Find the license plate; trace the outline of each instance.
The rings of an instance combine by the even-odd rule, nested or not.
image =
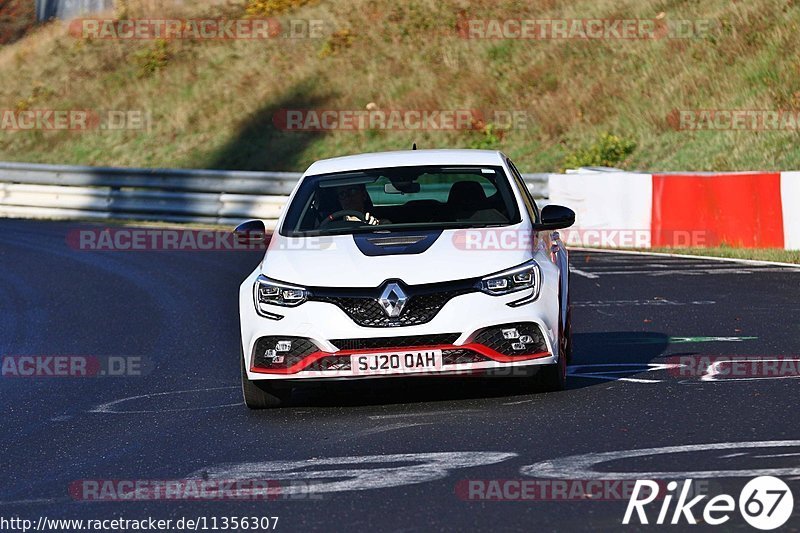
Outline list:
[[[374,354],[357,354],[351,355],[351,368],[354,373],[360,375],[391,374],[417,372],[432,370],[442,370],[442,350],[415,350],[413,351],[397,352]]]

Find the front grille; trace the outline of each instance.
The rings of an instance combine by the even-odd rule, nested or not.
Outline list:
[[[536,323],[527,323],[515,323],[499,325],[484,329],[477,333],[474,337],[473,342],[481,344],[490,348],[501,354],[509,356],[520,355],[524,355],[548,351],[542,331]],[[509,330],[516,329],[519,337],[530,336],[532,341],[525,343],[524,349],[514,349],[513,344],[521,342],[519,338],[510,339],[506,339],[503,334],[503,330]]]
[[[310,300],[332,303],[344,311],[358,325],[368,327],[392,327],[418,325],[426,323],[433,319],[445,304],[453,298],[475,291],[470,287],[452,289],[422,294],[410,295],[400,316],[395,318],[387,317],[375,296],[358,296],[354,297],[342,296],[310,296]]]
[[[253,366],[264,368],[286,368],[300,361],[307,356],[320,350],[316,345],[307,338],[286,336],[266,336],[258,339],[255,344],[253,356]],[[291,345],[289,351],[276,351],[277,344],[281,341],[290,341]],[[283,361],[279,363],[274,360],[272,356],[267,354],[267,350],[275,350],[277,355],[283,357]]]
[[[340,350],[363,350],[387,348],[387,349],[417,346],[424,346],[445,345],[452,344],[456,341],[460,334],[456,333],[438,334],[395,337],[360,338],[348,339],[336,339],[329,341]]]
[[[448,350],[443,350],[443,365],[450,365],[491,361],[491,359],[481,354],[470,349],[452,349]]]
[[[345,357],[335,356],[326,356],[314,362],[304,369],[304,371],[343,371],[351,369],[351,364],[350,357],[344,356]]]

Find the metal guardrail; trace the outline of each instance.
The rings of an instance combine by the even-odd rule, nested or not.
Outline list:
[[[66,219],[118,219],[219,224],[234,224],[250,217],[274,223],[301,174],[290,172],[257,172],[216,170],[160,169],[71,166],[0,162],[0,217]],[[535,197],[547,198],[547,174],[524,174],[525,181]]]
[[[115,0],[35,0],[35,4],[37,20],[44,21],[54,17],[64,19],[75,17],[112,9],[115,3]]]

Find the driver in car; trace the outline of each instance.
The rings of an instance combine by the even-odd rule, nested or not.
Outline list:
[[[342,210],[350,210],[365,214],[363,221],[370,225],[378,225],[382,222],[368,212],[372,207],[372,202],[367,192],[366,187],[362,184],[337,187],[336,190],[337,197],[341,206]],[[347,221],[362,222],[358,217],[351,215],[346,215],[343,219]]]

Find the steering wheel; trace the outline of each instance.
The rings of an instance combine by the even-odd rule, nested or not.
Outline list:
[[[366,224],[367,222],[365,214],[358,211],[352,210],[340,210],[331,214],[324,218],[322,222],[320,223],[320,227],[323,227],[330,223],[348,216],[356,217],[360,221]]]

